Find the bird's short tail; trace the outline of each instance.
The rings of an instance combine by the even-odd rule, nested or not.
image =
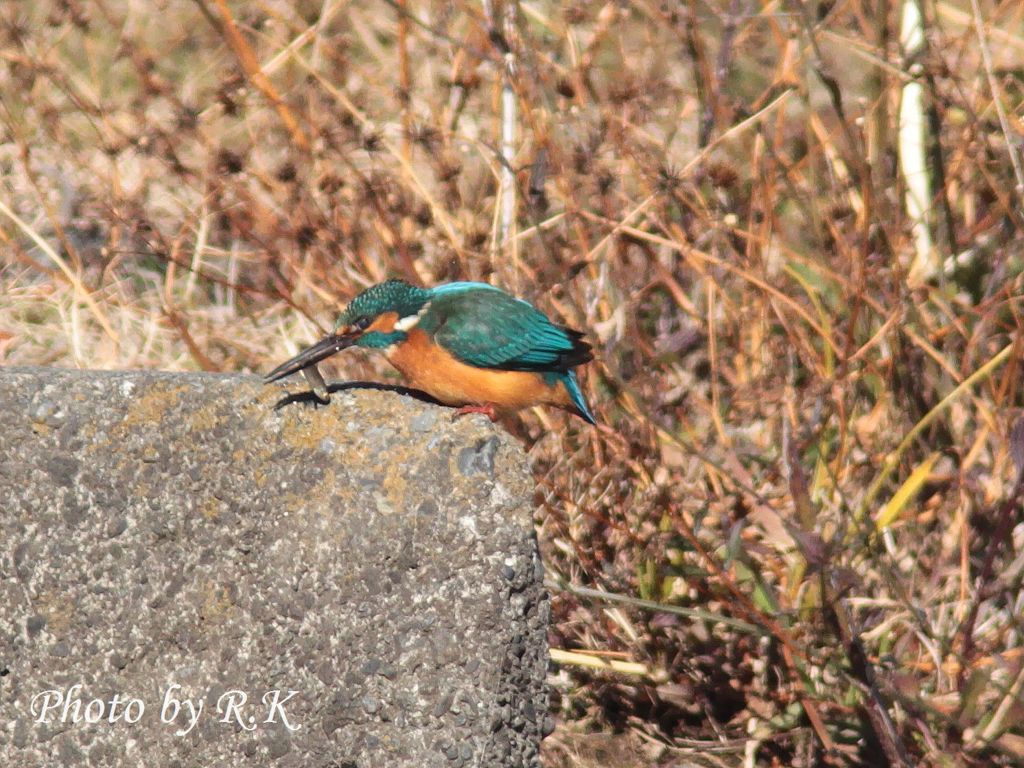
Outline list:
[[[596,425],[596,421],[587,404],[579,387],[576,375],[574,371],[568,371],[560,377],[569,395],[575,413],[592,425]]]

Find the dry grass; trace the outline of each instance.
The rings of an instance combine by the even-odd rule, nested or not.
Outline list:
[[[554,595],[553,646],[627,662],[615,672],[569,660],[554,670],[562,725],[546,749],[550,765],[1007,765],[1024,763],[1024,521],[1021,505],[1024,429],[1021,425],[1022,192],[1014,175],[1024,131],[1024,6],[1014,0],[926,2],[927,48],[916,63],[900,55],[899,6],[886,0],[579,3],[299,2],[57,0],[0,7],[0,238],[0,362],[264,372],[316,336],[353,292],[391,275],[422,282],[486,279],[528,297],[567,324],[589,330],[600,356],[583,381],[603,428],[540,411],[508,425],[528,445],[537,477],[540,532]],[[903,207],[896,124],[908,72],[925,85],[932,190],[928,223],[943,269],[929,281],[909,279],[916,241]],[[345,377],[389,376],[377,359],[352,354],[339,363]]]

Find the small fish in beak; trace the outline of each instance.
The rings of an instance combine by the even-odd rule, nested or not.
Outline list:
[[[304,350],[297,355],[276,368],[264,377],[265,382],[270,383],[295,373],[301,371],[317,397],[325,403],[330,401],[330,395],[325,381],[316,364],[322,360],[353,345],[361,334],[356,332],[330,335]]]

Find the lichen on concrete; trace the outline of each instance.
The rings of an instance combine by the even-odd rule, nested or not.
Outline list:
[[[451,420],[451,411],[390,392],[349,389],[318,409],[298,402],[275,411],[286,390],[249,377],[196,374],[116,373],[0,368],[0,764],[23,766],[388,766],[534,766],[541,737],[550,728],[545,683],[548,605],[530,522],[531,487],[520,447],[480,416]],[[67,704],[45,709],[60,692]],[[199,712],[192,723],[186,701]]]

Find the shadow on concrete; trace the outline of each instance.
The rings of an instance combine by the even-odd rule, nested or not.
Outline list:
[[[399,385],[394,385],[368,381],[348,381],[331,384],[326,388],[329,394],[351,390],[364,389],[394,392],[398,394],[408,396],[426,403],[436,405],[445,405],[428,394],[419,390]],[[295,403],[311,405],[315,408],[329,404],[329,400],[322,399],[312,390],[291,394],[284,397],[273,406],[275,411]]]

